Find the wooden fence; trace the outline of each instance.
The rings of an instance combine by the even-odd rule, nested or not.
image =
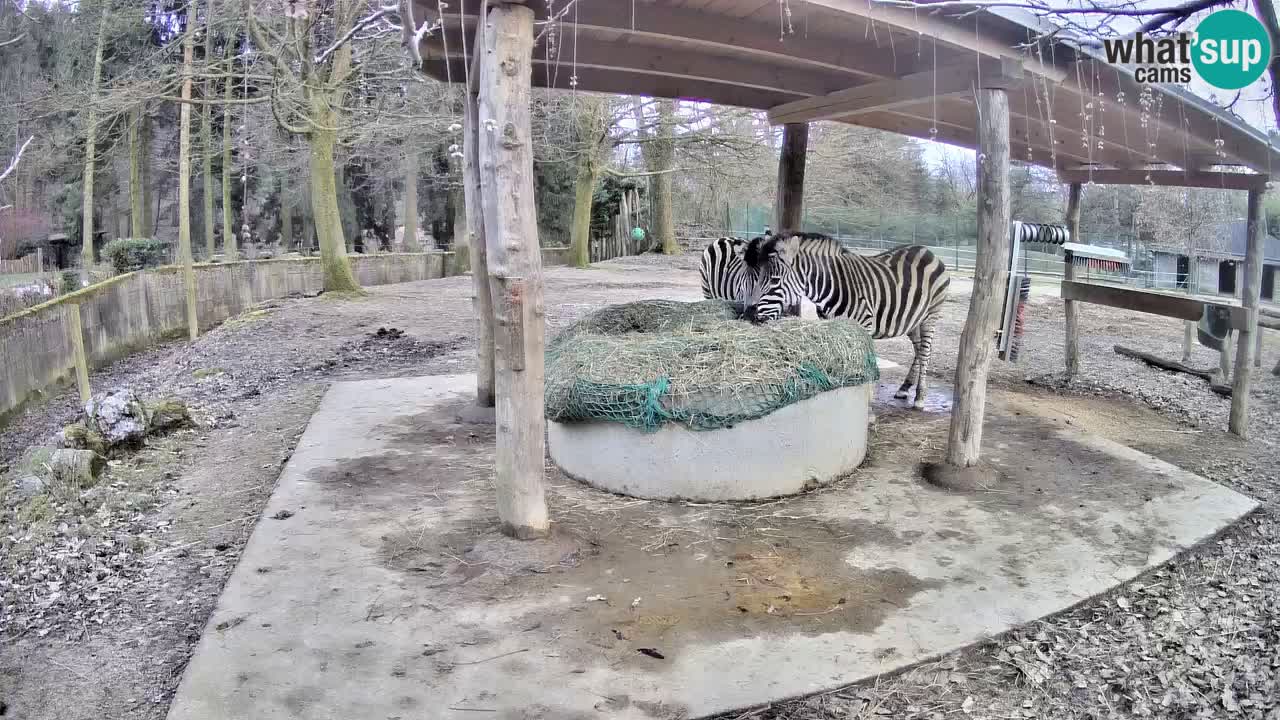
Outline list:
[[[632,239],[631,234],[636,226],[643,227],[643,217],[648,215],[647,210],[642,204],[638,189],[631,189],[623,193],[620,199],[619,212],[615,215],[611,235],[592,238],[589,250],[589,262],[593,263],[624,256],[640,254],[648,250],[652,245],[652,238],[648,232],[642,243]]]
[[[38,248],[36,252],[17,259],[0,259],[0,275],[11,274],[25,274],[38,273],[43,271],[43,252]]]

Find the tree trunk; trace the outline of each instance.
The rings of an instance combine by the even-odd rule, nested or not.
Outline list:
[[[574,267],[585,268],[590,264],[589,251],[591,214],[594,190],[599,177],[592,170],[593,163],[580,155],[574,187],[574,206],[570,237],[570,261]]]
[[[315,227],[324,275],[324,291],[334,293],[359,292],[361,288],[355,278],[348,261],[338,201],[334,160],[336,141],[335,119],[321,104],[312,103],[318,127],[308,135],[309,148],[310,190]]]
[[[299,206],[302,213],[302,234],[299,240],[299,248],[302,253],[306,255],[311,255],[316,244],[315,240],[314,221],[311,205],[308,178],[308,193],[302,197]]]
[[[1007,91],[996,88],[983,88],[978,91],[978,122],[977,206],[977,243],[972,296],[958,351],[955,384],[955,394],[946,455],[947,463],[958,468],[976,465],[980,456],[987,378],[994,344],[993,339],[999,321],[1008,261],[1008,237],[1010,220],[1009,173],[1009,108]]]
[[[467,234],[466,242],[458,245],[466,248],[473,286],[473,310],[477,319],[478,330],[476,403],[479,408],[495,407],[494,309],[489,284],[485,222],[480,176],[478,106],[479,61],[476,55],[470,74],[472,81],[465,100],[464,115],[464,141],[463,184]],[[483,47],[483,22],[477,27],[474,47]]]
[[[238,260],[238,248],[232,214],[232,198],[231,194],[232,172],[232,137],[231,128],[233,120],[230,101],[233,95],[233,80],[229,77],[225,80],[224,89],[223,132],[222,145],[222,231],[224,254],[227,260]]]
[[[293,245],[293,215],[294,209],[291,200],[286,198],[286,193],[282,187],[280,192],[281,200],[281,252],[291,252]]]
[[[196,290],[193,263],[191,228],[191,137],[190,124],[191,106],[189,102],[181,102],[179,112],[180,119],[179,136],[179,186],[178,190],[179,240],[178,252],[182,270],[186,295],[186,311],[190,340],[195,341],[198,336],[198,320],[196,304]],[[183,80],[181,95],[184,101],[190,100],[192,93],[192,69],[194,45],[193,13],[188,15],[188,26],[183,43]]]
[[[501,3],[489,11],[480,65],[479,130],[479,157],[490,288],[496,315],[495,349],[498,406],[496,410],[497,444],[495,459],[498,513],[504,533],[522,539],[545,537],[550,529],[543,487],[545,458],[544,379],[544,327],[543,284],[534,195],[533,159],[530,126],[530,95],[534,13],[530,7]]]
[[[138,238],[146,237],[147,214],[143,167],[144,162],[142,138],[142,108],[134,108],[130,113],[130,117],[128,133],[130,177],[130,201],[131,237]]]
[[[351,188],[345,183],[345,174],[346,162],[337,156],[337,144],[335,135],[334,149],[335,153],[333,163],[335,170],[335,187],[340,220],[339,227],[342,236],[345,240],[345,246],[347,253],[364,252],[362,231],[356,217],[356,208]]]
[[[212,105],[208,103],[214,95],[214,80],[208,80],[203,85],[202,96],[206,103],[202,106],[201,121],[202,173],[203,227],[205,249],[204,260],[210,260],[216,251],[214,209],[214,197],[212,167],[212,156],[214,152],[212,141]],[[213,63],[213,0],[207,0],[205,31],[205,64]]]
[[[95,261],[94,242],[94,177],[96,169],[96,150],[98,117],[97,102],[102,72],[108,10],[105,2],[100,8],[100,15],[96,36],[94,61],[89,96],[89,105],[87,118],[82,205],[82,249],[81,253],[82,279],[87,282]]]
[[[604,151],[606,106],[603,98],[585,96],[579,98],[577,124],[579,153],[576,170],[574,207],[570,232],[570,263],[576,267],[587,267],[590,262],[589,246],[590,242],[590,225],[594,191],[602,169],[601,162]]]
[[[1250,312],[1252,318],[1245,328],[1238,330],[1239,339],[1235,361],[1232,402],[1229,418],[1229,432],[1243,438],[1248,437],[1248,416],[1252,367],[1250,353],[1254,351],[1254,337],[1262,331],[1256,322],[1260,298],[1264,245],[1266,232],[1263,214],[1263,189],[1249,190],[1248,199],[1248,235],[1241,300],[1243,307]]]
[[[785,123],[779,160],[774,225],[778,232],[802,230],[804,185],[809,124],[803,123]]]
[[[1193,321],[1185,321],[1182,354],[1182,363],[1190,363],[1196,336],[1196,330],[1197,324]],[[1195,294],[1199,270],[1198,261],[1193,248],[1188,247],[1188,271],[1186,291],[1188,295]]]
[[[659,100],[657,137],[653,144],[654,161],[649,171],[661,173],[652,177],[653,196],[653,213],[651,230],[654,236],[654,242],[662,247],[663,254],[680,254],[681,248],[675,237],[672,193],[674,161],[675,160],[673,131],[674,115],[674,102],[670,100]]]
[[[1078,309],[1074,301],[1069,300],[1065,302],[1065,352],[1066,374],[1069,380],[1078,374],[1080,367],[1078,319],[1077,315]],[[1066,224],[1071,242],[1079,242],[1080,209],[1082,184],[1073,182],[1069,187],[1068,203],[1066,213]],[[1069,281],[1074,280],[1074,265],[1069,259],[1064,265],[1064,279]]]
[[[418,242],[417,236],[419,220],[418,196],[419,153],[415,144],[416,140],[412,138],[406,141],[404,165],[404,224],[403,237],[405,250],[409,252],[420,252],[422,248]]]
[[[140,127],[141,143],[141,189],[143,212],[142,233],[141,237],[150,238],[154,237],[158,210],[152,177],[152,131],[151,120],[146,108],[143,107]]]

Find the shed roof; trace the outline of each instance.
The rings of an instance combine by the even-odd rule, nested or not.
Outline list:
[[[975,12],[972,6],[951,6],[931,12],[894,7],[870,0],[553,0],[531,4],[538,19],[533,83],[541,87],[686,99],[768,111],[773,122],[831,119],[969,148],[976,147],[976,110],[972,84],[1006,76],[1010,60],[1021,63],[1022,74],[1009,84],[1012,159],[1057,169],[1142,167],[1157,164],[1196,170],[1218,165],[1246,167],[1264,173],[1280,165],[1280,150],[1265,135],[1203,99],[1181,89],[1138,85],[1132,75],[1060,36],[1050,41],[1042,36],[1053,27],[1030,13],[1008,7]],[[463,37],[469,56],[477,16],[484,0],[452,0],[445,11],[444,32],[423,39],[424,70],[436,79],[460,81],[467,75]],[[414,0],[417,18],[439,18],[436,0]]]
[[[1197,257],[1216,259],[1242,259],[1246,256],[1247,242],[1247,220],[1239,219],[1214,226],[1214,235],[1223,239],[1222,246],[1211,248],[1197,248],[1195,253]],[[1269,233],[1264,236],[1263,252],[1264,262],[1271,264],[1280,264],[1280,239]],[[1186,250],[1171,246],[1157,248],[1153,251],[1160,254],[1177,255],[1186,255]]]
[[[1227,245],[1219,255],[1245,258],[1248,241],[1247,221],[1242,219],[1224,223],[1220,231],[1227,239]],[[1280,262],[1280,240],[1268,232],[1263,239],[1264,247],[1263,257],[1266,262]]]

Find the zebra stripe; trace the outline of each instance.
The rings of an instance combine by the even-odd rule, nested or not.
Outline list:
[[[916,388],[915,407],[923,407],[926,388],[926,373],[934,330],[950,281],[945,266],[926,246],[906,245],[868,257],[845,251],[835,240],[817,234],[757,238],[742,253],[752,279],[748,282],[759,291],[753,306],[748,309],[748,315],[760,320],[774,319],[805,297],[815,305],[820,318],[852,318],[877,339],[909,336],[915,349],[915,357],[897,397],[904,398],[913,384]]]
[[[720,299],[732,301],[742,301],[746,297],[743,291],[746,286],[747,270],[742,258],[742,252],[746,245],[745,241],[730,237],[720,237],[709,244],[703,251],[700,262],[700,269],[702,293],[705,299]]]

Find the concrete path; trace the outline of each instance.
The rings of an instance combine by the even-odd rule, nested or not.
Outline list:
[[[1002,478],[998,486],[967,493],[938,489],[918,479],[919,437],[946,416],[899,411],[877,430],[870,462],[847,480],[803,496],[755,504],[668,504],[599,493],[549,470],[553,538],[524,544],[497,533],[492,500],[492,428],[458,422],[475,382],[467,375],[336,383],[325,398],[286,468],[183,678],[169,716],[171,720],[267,720],[276,718],[628,720],[693,717],[820,691],[909,665],[1078,603],[1107,590],[1213,534],[1255,507],[1251,500],[1162,461],[1034,415],[1034,404],[989,407],[986,454]]]

